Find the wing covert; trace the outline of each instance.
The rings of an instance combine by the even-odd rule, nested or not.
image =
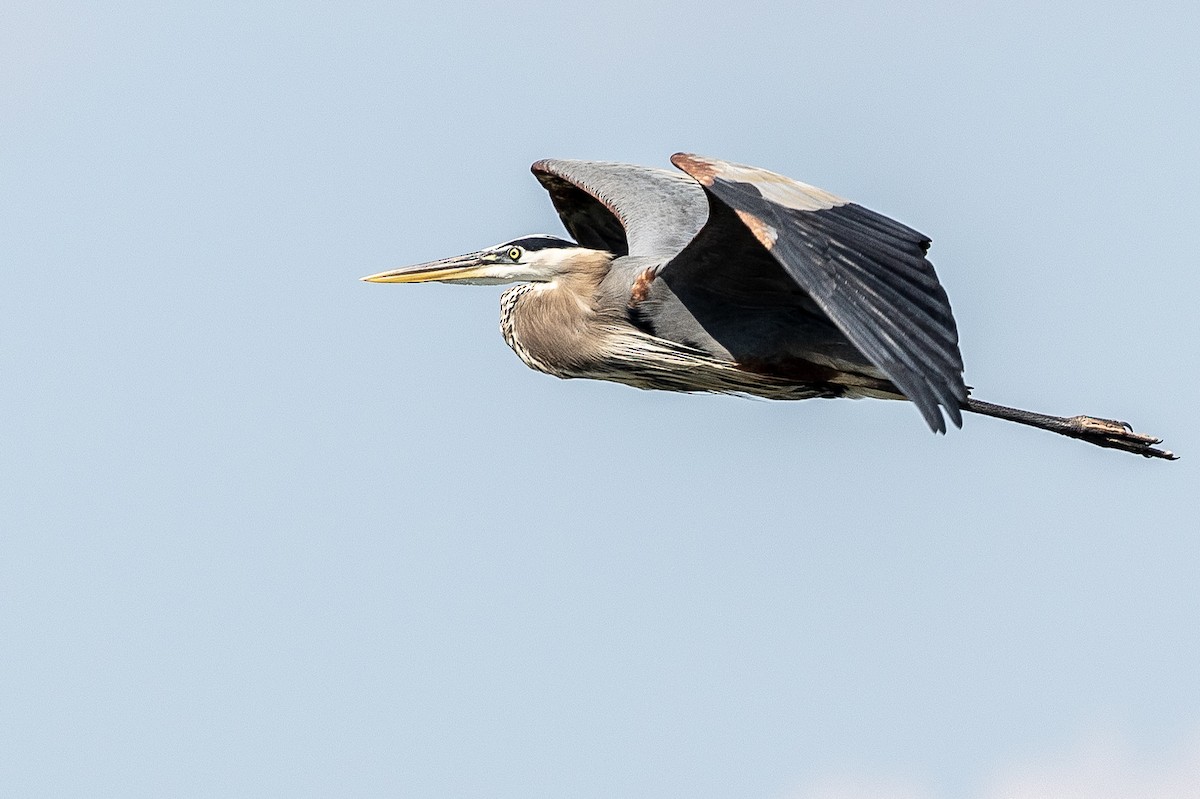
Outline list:
[[[918,232],[884,216],[822,190],[764,170],[682,153],[672,156],[672,163],[699,181],[711,201],[731,208],[755,240],[772,255],[800,288],[807,292],[842,333],[916,405],[932,429],[944,433],[946,424],[939,406],[956,426],[961,426],[961,404],[967,396],[956,327],[947,296],[925,254],[931,241]]]
[[[546,189],[568,232],[582,245],[624,255],[672,257],[682,250],[703,226],[708,217],[708,201],[702,188],[689,177],[669,170],[617,163],[553,159],[533,163],[531,170]]]

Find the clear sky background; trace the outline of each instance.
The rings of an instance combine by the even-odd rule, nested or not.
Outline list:
[[[0,12],[0,785],[3,796],[712,797],[1200,796],[1200,328],[1194,308],[1200,289],[1200,14],[1193,3],[1055,4],[686,3],[536,4],[9,3]],[[499,288],[365,285],[359,276],[561,226],[527,166],[542,156],[663,164],[678,149],[764,166],[853,199],[925,232],[957,315],[969,382],[979,398],[1048,412],[1127,418],[1184,456],[1158,463],[979,417],[938,438],[908,404],[865,401],[786,403],[648,393],[613,384],[556,380],[524,368],[497,333]]]

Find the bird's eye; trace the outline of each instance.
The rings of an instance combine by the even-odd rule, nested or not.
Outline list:
[[[511,247],[507,254],[509,258],[514,261],[518,261],[522,253],[521,249],[518,247]]]

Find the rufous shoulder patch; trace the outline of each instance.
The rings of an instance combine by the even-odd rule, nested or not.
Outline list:
[[[748,212],[735,209],[737,215],[761,244],[769,250],[774,246],[778,236],[777,230],[760,218]]]
[[[631,289],[630,297],[628,305],[631,309],[646,299],[649,293],[651,284],[655,278],[656,273],[654,268],[648,268],[640,273],[635,280]]]

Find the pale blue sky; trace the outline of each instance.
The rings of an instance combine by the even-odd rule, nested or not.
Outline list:
[[[404,5],[8,3],[0,18],[0,479],[0,789],[5,796],[794,797],[857,779],[910,787],[920,797],[979,796],[1021,763],[1046,762],[1101,733],[1154,763],[1200,740],[1200,348],[1196,316],[1200,165],[1200,14],[1192,4],[929,4],[904,10],[867,3]],[[933,237],[932,258],[956,308],[969,381],[979,398],[1046,411],[1125,417],[1184,456],[1178,463],[1152,462],[978,417],[938,438],[906,404],[862,401],[785,403],[647,393],[612,384],[556,380],[525,369],[498,336],[498,288],[363,285],[358,276],[560,226],[527,165],[544,156],[661,163],[680,149],[776,169],[887,213]]]

